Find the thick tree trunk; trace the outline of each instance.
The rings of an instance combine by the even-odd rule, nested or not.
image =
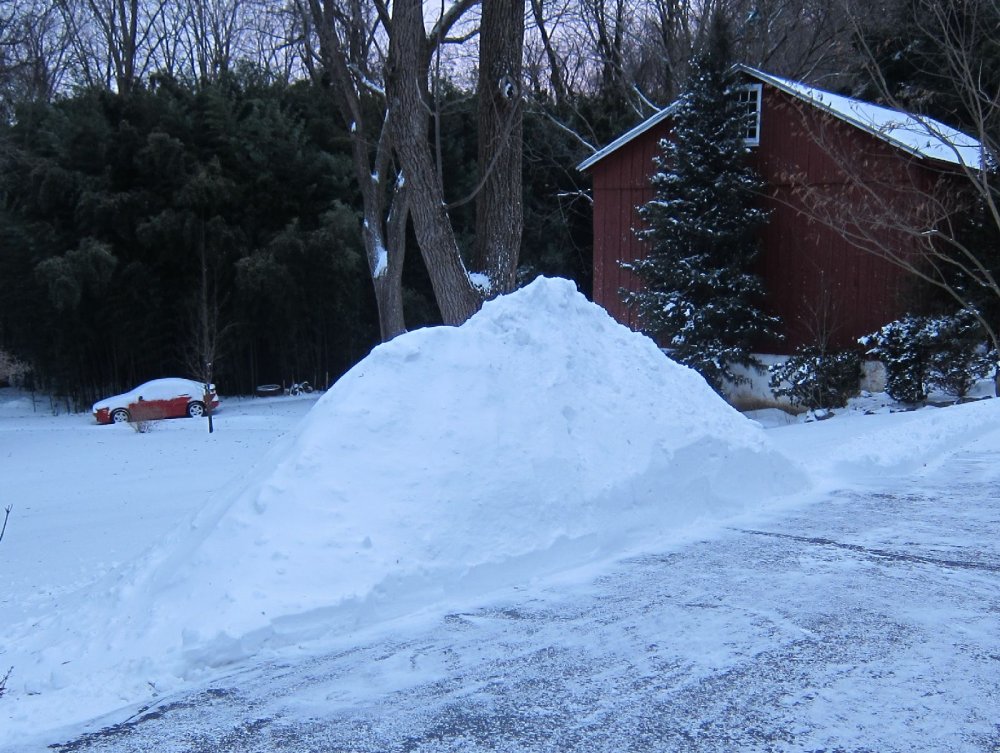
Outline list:
[[[366,217],[363,234],[375,293],[379,319],[381,341],[386,342],[406,331],[403,307],[402,288],[402,274],[405,251],[405,231],[408,212],[405,191],[396,191],[386,224],[384,238],[380,230],[381,216]]]
[[[430,60],[428,40],[424,31],[421,0],[398,0],[394,2],[386,86],[389,108],[389,122],[395,147],[409,194],[409,207],[417,239],[444,323],[454,325],[462,324],[481,306],[482,298],[469,279],[445,206],[443,187],[438,177],[429,139],[430,103],[427,87]]]
[[[488,2],[483,5],[480,38],[478,146],[478,164],[483,185],[477,198],[476,225],[475,268],[486,273],[491,283],[490,296],[514,290],[523,226],[522,185],[522,103],[521,90],[525,0],[504,2]]]
[[[391,137],[384,118],[378,118],[381,124],[377,132],[365,126],[366,107],[362,105],[361,93],[369,49],[361,40],[370,40],[368,24],[356,3],[339,3],[332,0],[311,0],[303,11],[303,22],[316,28],[320,44],[318,59],[322,65],[322,70],[311,68],[314,78],[327,88],[350,134],[353,167],[362,197],[363,224],[362,233],[368,267],[376,299],[381,340],[385,342],[406,331],[402,299],[402,271],[405,252],[407,209],[406,190],[401,183],[387,184],[392,151]]]
[[[391,195],[387,195],[376,169],[375,175],[366,173],[367,144],[359,138],[352,138],[355,172],[361,183],[363,222],[362,234],[368,268],[373,285],[379,320],[381,341],[386,342],[406,331],[402,299],[402,273],[405,254],[405,230],[407,214],[407,192],[398,187]]]
[[[369,239],[369,233],[365,231],[365,241],[369,259],[369,264],[378,313],[381,341],[386,342],[406,331],[403,309],[401,287],[402,263],[389,263],[397,254],[390,254],[380,239]],[[373,244],[368,250],[369,243]]]

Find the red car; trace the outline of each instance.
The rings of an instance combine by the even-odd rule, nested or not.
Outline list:
[[[210,385],[206,404],[205,384],[191,380],[180,378],[163,378],[147,382],[128,392],[102,400],[94,404],[92,410],[98,424],[122,423],[137,420],[183,417],[200,417],[206,414],[207,409],[216,410],[220,404],[214,384]]]

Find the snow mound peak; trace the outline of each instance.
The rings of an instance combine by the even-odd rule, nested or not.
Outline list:
[[[696,373],[667,359],[650,340],[623,328],[564,280],[540,279],[524,289],[487,303],[465,326],[421,329],[378,347],[316,403],[294,443],[266,479],[247,488],[203,537],[193,557],[171,576],[171,595],[185,602],[162,607],[176,613],[198,615],[198,624],[187,626],[189,637],[240,636],[310,612],[340,607],[356,621],[359,610],[372,618],[459,592],[470,582],[480,589],[525,576],[518,562],[530,562],[530,572],[557,568],[588,551],[655,531],[665,535],[702,517],[718,517],[788,488],[787,461],[770,450],[761,430],[722,401]]]

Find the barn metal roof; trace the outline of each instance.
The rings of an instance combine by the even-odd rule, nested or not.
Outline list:
[[[749,76],[772,86],[810,105],[817,107],[842,120],[869,133],[918,158],[932,159],[978,170],[982,166],[983,148],[979,141],[934,119],[884,107],[814,88],[792,80],[776,76],[745,65],[737,65],[737,69]],[[658,112],[580,163],[576,169],[586,170],[669,116],[676,108],[676,102]]]
[[[659,123],[671,114],[677,107],[678,103],[674,102],[653,115],[586,159],[577,166],[577,170],[585,170],[594,164]]]

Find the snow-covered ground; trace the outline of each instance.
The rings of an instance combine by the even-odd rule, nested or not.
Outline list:
[[[750,531],[769,517],[806,509],[833,493],[913,483],[913,478],[946,472],[954,459],[974,452],[1000,458],[1000,400],[906,413],[847,411],[832,420],[768,428],[728,408],[694,373],[667,360],[649,341],[622,328],[562,281],[541,280],[490,305],[463,327],[416,331],[378,348],[322,397],[226,400],[211,436],[199,420],[163,421],[145,435],[124,426],[98,427],[85,415],[53,415],[24,396],[0,389],[0,506],[14,505],[0,549],[0,674],[13,667],[0,707],[0,751],[38,750],[86,729],[87,720],[200,686],[217,676],[277,658],[343,650],[379,631],[401,637],[437,616],[486,604],[512,589],[581,588],[621,560],[719,542],[719,553],[735,525]],[[707,623],[703,649],[713,655],[734,650],[724,625]],[[1000,655],[1000,619],[977,616],[979,641]],[[442,667],[395,673],[389,685],[424,682]],[[941,650],[931,655],[961,674],[963,666]],[[688,589],[693,572],[681,570],[675,588]],[[806,573],[790,590],[809,589],[814,579]],[[822,723],[852,724],[831,712]]]

